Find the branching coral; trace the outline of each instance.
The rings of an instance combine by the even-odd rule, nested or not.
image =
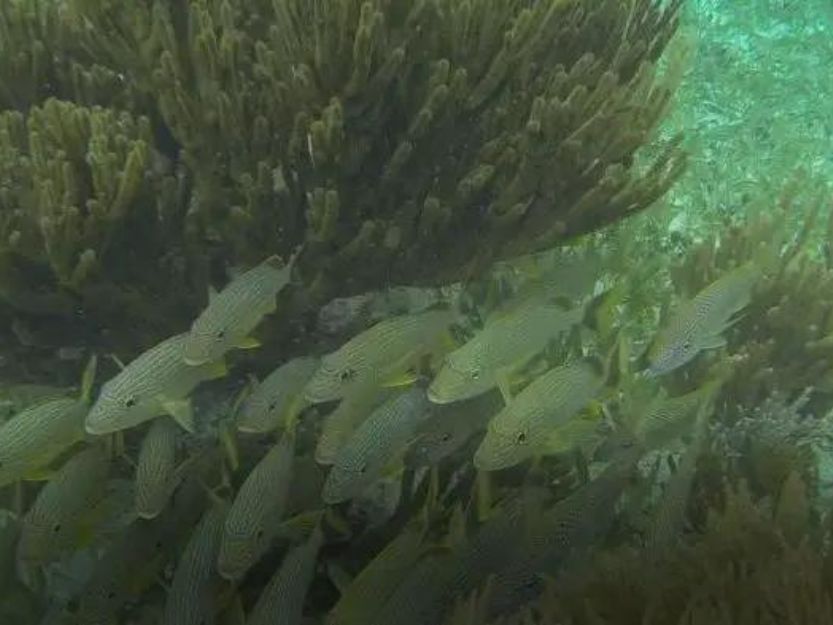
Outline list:
[[[664,114],[680,71],[657,72],[656,63],[676,30],[679,2],[560,1],[342,0],[335,2],[274,0],[121,3],[84,0],[27,3],[15,0],[0,13],[10,60],[0,77],[6,104],[22,111],[5,117],[3,170],[23,174],[5,192],[2,220],[7,231],[0,253],[47,267],[58,284],[86,294],[88,264],[95,265],[98,288],[139,291],[158,275],[155,262],[134,273],[139,254],[113,243],[118,231],[134,230],[134,240],[157,238],[151,254],[166,248],[185,273],[202,276],[195,290],[181,288],[182,300],[200,301],[208,273],[257,262],[271,253],[285,254],[304,243],[299,266],[306,301],[357,293],[389,283],[435,283],[478,275],[492,260],[555,246],[647,207],[670,186],[686,162],[677,137],[646,167],[634,166],[634,157]],[[159,163],[171,163],[179,176],[160,171]],[[136,231],[138,215],[148,217]]]

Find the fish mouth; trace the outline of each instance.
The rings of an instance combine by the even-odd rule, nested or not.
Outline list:
[[[206,356],[196,356],[185,354],[183,354],[183,360],[187,365],[192,366],[200,366],[206,364],[210,362],[210,358]]]

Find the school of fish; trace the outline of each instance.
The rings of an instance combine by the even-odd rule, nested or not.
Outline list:
[[[189,329],[165,339],[114,370],[103,384],[94,381],[106,358],[92,358],[81,376],[80,391],[43,388],[0,424],[0,484],[18,509],[5,512],[0,530],[0,597],[48,595],[53,572],[82,552],[90,563],[83,581],[63,603],[53,596],[43,614],[53,622],[94,625],[149,622],[173,625],[228,623],[299,625],[310,611],[330,625],[438,623],[456,600],[491,580],[499,582],[488,609],[495,616],[521,605],[539,585],[539,574],[572,566],[612,522],[616,506],[643,454],[694,434],[647,538],[649,548],[657,552],[675,540],[714,394],[724,379],[675,397],[667,397],[659,378],[687,365],[701,353],[726,347],[726,334],[752,300],[761,271],[751,262],[725,274],[671,312],[647,352],[647,368],[621,372],[625,340],[620,332],[597,333],[588,320],[605,293],[594,292],[597,275],[584,276],[573,266],[528,284],[475,321],[440,297],[429,308],[382,318],[354,336],[311,353],[285,358],[259,381],[251,375],[216,423],[207,419],[194,398],[236,376],[233,349],[256,349],[258,325],[281,306],[299,251],[284,262],[272,256],[214,292]],[[522,488],[509,497],[495,497],[502,475],[553,461],[578,477],[579,484],[568,497],[553,501],[541,487]],[[607,417],[608,403],[623,392],[622,375],[648,398],[616,424]],[[373,514],[401,521],[392,533],[373,530]],[[310,607],[311,596],[332,597],[323,613]]]

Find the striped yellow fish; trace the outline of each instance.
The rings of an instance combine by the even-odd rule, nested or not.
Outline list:
[[[430,416],[430,406],[423,388],[412,387],[396,394],[376,409],[358,428],[338,453],[323,488],[322,497],[325,503],[332,504],[342,502],[357,496],[368,486],[381,477],[384,471],[406,448],[409,442],[413,439],[420,424]]]
[[[218,360],[231,349],[257,346],[257,342],[250,338],[249,334],[260,322],[263,317],[276,309],[276,296],[290,281],[292,269],[299,253],[297,250],[286,264],[277,256],[272,256],[234,279],[219,293],[211,296],[208,305],[192,324],[183,348],[184,361],[189,365],[196,366]]]
[[[346,443],[352,434],[371,413],[394,393],[393,389],[381,388],[375,384],[371,383],[352,387],[334,410],[325,418],[321,434],[316,447],[315,458],[319,464],[333,464],[338,452]]]
[[[246,621],[246,625],[301,625],[303,608],[308,588],[314,575],[317,557],[323,541],[323,534],[317,526],[307,541],[289,551],[278,569],[264,588]]]
[[[139,517],[149,519],[156,517],[163,509],[177,484],[176,455],[178,428],[172,420],[166,417],[162,417],[155,420],[145,435],[140,450],[135,473],[135,508]]]
[[[413,523],[408,525],[373,558],[345,588],[340,598],[326,618],[327,625],[364,625],[395,590],[415,564],[425,549],[424,541],[425,531],[420,525]]]
[[[220,545],[227,506],[218,503],[207,509],[187,543],[177,565],[168,593],[160,625],[204,625],[213,621],[218,609],[216,578],[215,565]]]
[[[396,316],[381,321],[348,341],[337,350],[323,357],[319,368],[306,386],[305,395],[314,404],[343,398],[352,387],[373,383],[384,385],[388,379],[400,373],[415,361],[417,357],[432,350],[454,319],[453,313],[446,310],[432,310],[416,314]]]
[[[680,304],[665,326],[658,334],[649,351],[648,358],[650,364],[647,370],[649,376],[659,376],[670,372],[688,363],[704,350],[722,347],[727,343],[722,333],[735,322],[737,314],[752,300],[753,289],[763,275],[755,262],[749,262],[727,273],[706,287],[690,300]]]
[[[230,580],[239,579],[266,551],[279,528],[279,524],[285,512],[291,480],[294,450],[294,435],[288,431],[270,450],[251,471],[240,488],[230,508],[224,524],[217,562],[217,568],[221,576]]]
[[[83,517],[104,494],[102,486],[106,480],[110,465],[108,457],[100,446],[90,446],[69,459],[46,485],[40,491],[24,518],[17,553],[17,561],[24,567],[46,563],[71,546],[77,538]]]
[[[522,391],[490,422],[484,439],[475,454],[474,463],[478,469],[489,471],[497,470],[515,465],[534,455],[546,452],[550,437],[555,429],[564,425],[600,393],[604,385],[606,377],[603,364],[594,359],[586,359],[574,363],[555,367],[534,380]]]
[[[47,466],[63,452],[84,437],[84,420],[89,409],[88,404],[83,400],[67,398],[52,400],[24,410],[13,417],[0,427],[0,486],[22,479],[35,476],[39,470]]]
[[[530,297],[489,319],[483,329],[458,349],[448,354],[442,367],[428,389],[429,400],[436,403],[451,403],[476,396],[498,386],[508,399],[508,376],[511,370],[523,364],[546,347],[552,341],[568,331],[582,320],[584,312],[583,307],[569,309],[559,304]]]
[[[318,367],[318,359],[313,357],[300,357],[291,360],[279,367],[260,382],[252,393],[243,403],[236,420],[237,427],[241,432],[254,433],[265,433],[281,427],[292,429],[295,420],[306,404],[304,393],[304,386]]]
[[[193,431],[195,427],[188,395],[200,382],[226,375],[225,366],[220,362],[197,367],[187,366],[182,358],[182,349],[189,335],[179,334],[165,340],[140,355],[115,376],[104,384],[96,401],[86,418],[85,427],[89,434],[102,435],[129,428],[164,414],[169,414],[186,430]]]

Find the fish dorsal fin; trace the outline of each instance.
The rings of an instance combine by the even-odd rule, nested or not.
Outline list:
[[[210,305],[217,297],[219,293],[217,289],[213,285],[209,284],[207,288],[208,301]]]
[[[115,354],[110,353],[108,356],[118,367],[121,370],[125,370],[126,366],[120,358]]]

